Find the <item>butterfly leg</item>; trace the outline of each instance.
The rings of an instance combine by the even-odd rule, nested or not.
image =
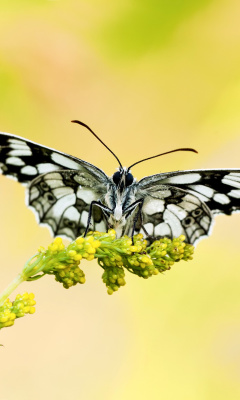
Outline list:
[[[112,211],[107,207],[103,205],[100,201],[92,201],[90,205],[90,207],[88,217],[86,228],[84,234],[84,238],[87,235],[91,221],[92,213],[93,206],[97,206],[102,209],[104,215],[108,214],[107,215],[109,216]]]
[[[132,236],[131,234],[132,240],[133,243],[133,238],[136,225],[137,222],[140,217],[141,225],[143,221],[142,220],[142,210],[144,199],[140,199],[142,200],[139,200],[137,204],[138,208],[138,210],[134,218],[133,223]]]
[[[138,206],[138,210],[133,220],[133,225],[131,237],[133,243],[133,238],[136,225],[137,222],[140,217],[140,219],[142,224],[142,213],[141,213],[144,200],[145,199],[141,199],[136,201],[128,207],[127,212],[126,219]]]

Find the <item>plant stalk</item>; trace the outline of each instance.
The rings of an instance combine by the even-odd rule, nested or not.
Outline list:
[[[0,292],[0,307],[2,306],[4,302],[9,296],[20,284],[26,280],[26,276],[25,275],[21,273],[22,274],[18,274],[18,275],[7,287],[1,294]]]

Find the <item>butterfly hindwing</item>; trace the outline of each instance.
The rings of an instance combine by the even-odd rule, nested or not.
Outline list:
[[[45,174],[37,178],[30,184],[28,198],[28,204],[36,213],[40,224],[47,224],[50,228],[54,236],[60,235],[73,239],[85,232],[87,224],[90,206],[91,202],[100,198],[105,194],[106,189],[103,185],[99,186],[95,180],[89,178],[88,174],[81,173],[70,170],[65,171],[58,171]],[[99,207],[94,206],[92,216],[90,228],[92,230],[106,231],[106,223],[102,211]]]
[[[144,202],[142,209],[142,218],[143,226],[140,230],[141,233],[146,234],[146,232],[152,237],[157,238],[166,237],[173,238],[184,234],[187,242],[192,244],[202,237],[208,235],[212,222],[212,216],[210,211],[206,205],[197,197],[187,191],[169,186],[163,186],[162,190],[151,191],[151,194],[146,196]]]

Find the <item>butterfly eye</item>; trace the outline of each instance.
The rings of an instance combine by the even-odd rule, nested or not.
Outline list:
[[[133,175],[130,173],[129,172],[126,176],[126,186],[130,186],[133,182]]]
[[[114,173],[113,176],[113,181],[117,186],[119,184],[121,177],[121,175],[119,171],[118,171]]]
[[[198,208],[196,210],[192,211],[192,215],[193,217],[197,217],[201,215],[203,213],[202,209]]]
[[[187,227],[191,226],[194,222],[194,218],[190,216],[182,220],[182,223],[183,227],[187,228]]]

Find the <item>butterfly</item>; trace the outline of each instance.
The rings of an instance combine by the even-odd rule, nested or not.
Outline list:
[[[137,162],[127,168],[122,166],[118,158],[87,125],[79,121],[72,121],[85,127],[112,153],[119,163],[119,168],[110,178],[102,170],[87,162],[72,156],[38,144],[15,135],[0,132],[0,170],[2,174],[14,178],[28,187],[27,204],[35,213],[40,224],[47,225],[54,236],[63,236],[73,240],[80,235],[87,233],[89,229],[103,232],[111,228],[115,229],[118,238],[125,234],[131,236],[140,232],[151,241],[163,237],[173,238],[184,234],[187,242],[193,244],[203,237],[209,235],[215,214],[225,214],[229,215],[240,210],[240,169],[191,170],[168,172],[145,177],[138,181],[133,177],[130,168],[141,162],[158,156],[153,156]],[[181,150],[196,151],[188,148],[174,150],[163,154]]]

